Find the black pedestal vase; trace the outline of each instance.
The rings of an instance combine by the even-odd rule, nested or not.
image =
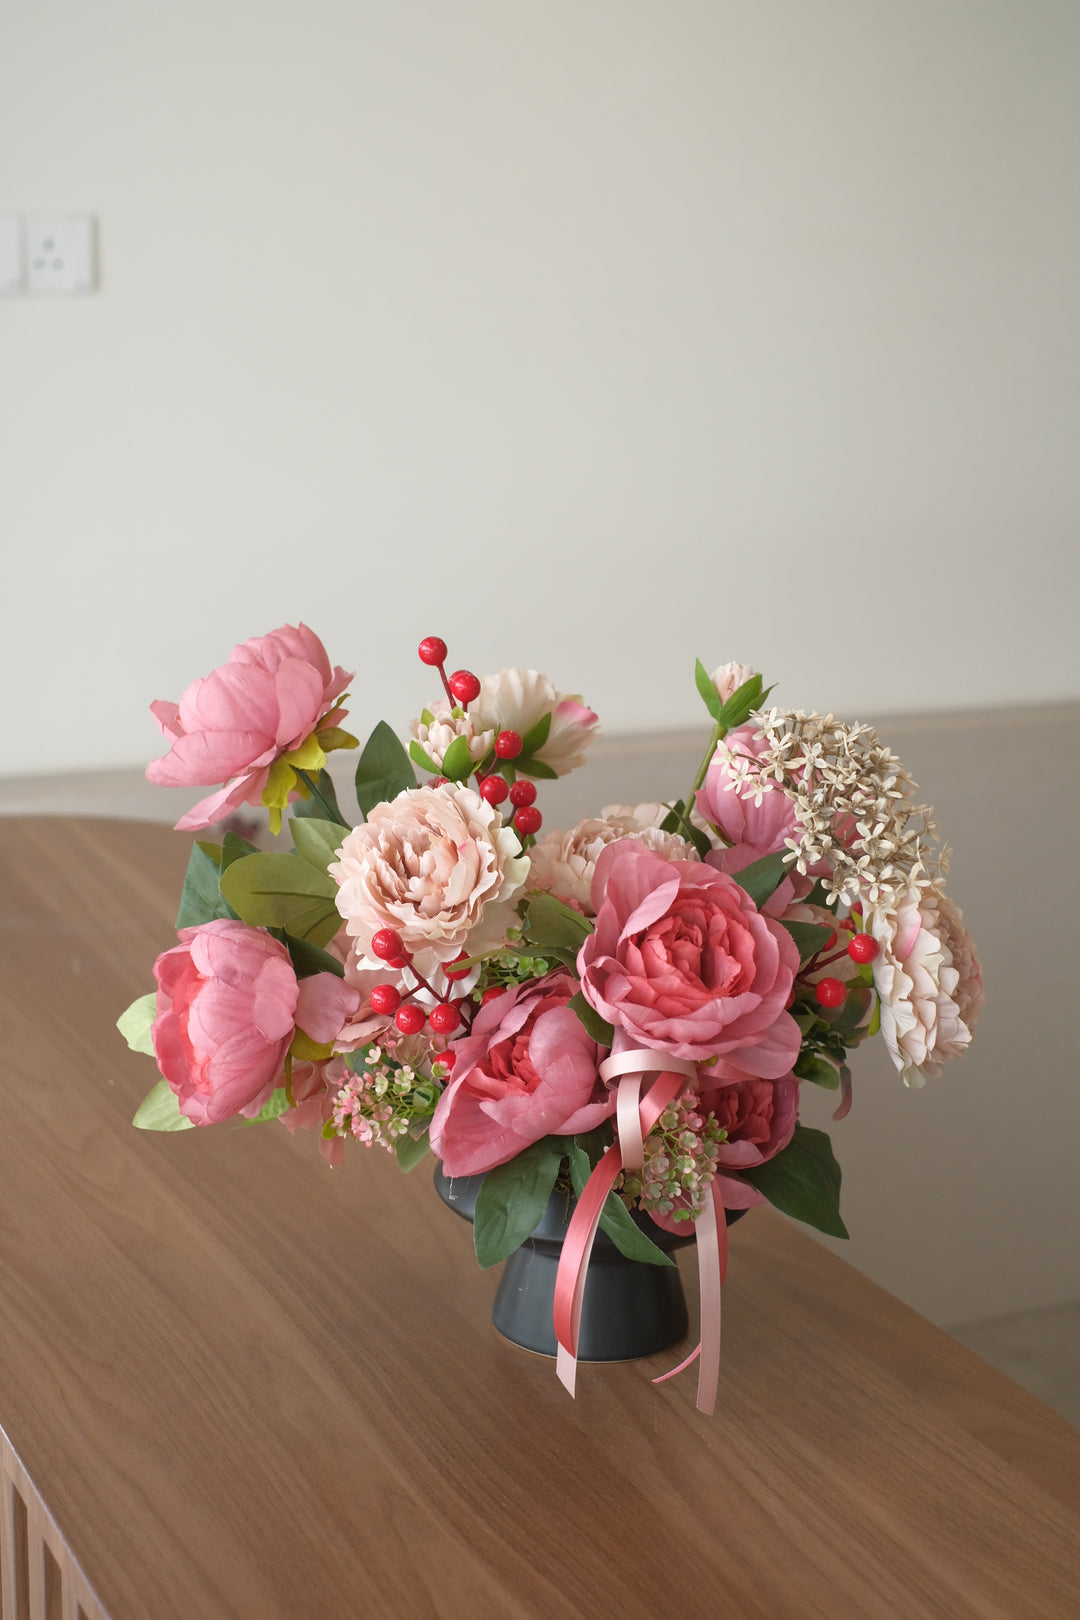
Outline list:
[[[582,1361],[611,1362],[651,1356],[677,1343],[688,1331],[688,1315],[678,1267],[651,1265],[626,1258],[603,1231],[597,1232],[583,1296],[578,1356]],[[557,1346],[553,1322],[554,1291],[562,1244],[575,1203],[574,1196],[556,1189],[534,1234],[506,1260],[492,1310],[493,1325],[510,1341],[536,1353],[555,1357]],[[435,1172],[435,1189],[449,1208],[471,1223],[483,1175],[448,1178],[439,1165]],[[695,1242],[693,1236],[676,1236],[657,1227],[648,1217],[635,1212],[633,1218],[659,1249],[670,1252]],[[745,1212],[730,1211],[728,1225]]]

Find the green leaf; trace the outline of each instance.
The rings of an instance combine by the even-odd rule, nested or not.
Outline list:
[[[751,713],[759,708],[765,697],[761,674],[754,674],[736,690],[721,708],[717,720],[725,729],[730,730],[744,723]]]
[[[296,1061],[314,1063],[324,1061],[332,1055],[333,1048],[332,1043],[318,1043],[297,1024],[289,1049],[289,1056]]]
[[[759,911],[770,898],[788,873],[789,869],[780,853],[772,853],[731,874],[735,882],[747,892]]]
[[[289,1109],[288,1095],[285,1087],[278,1087],[272,1093],[269,1099],[257,1116],[250,1118],[237,1117],[237,1123],[242,1126],[251,1126],[267,1122],[279,1117]]]
[[[701,660],[697,659],[695,663],[695,682],[699,693],[714,722],[720,723],[722,704],[716,688]]]
[[[879,1033],[881,1025],[881,1007],[880,996],[876,1000],[874,1010],[866,1032],[868,1037],[873,1037]]]
[[[783,920],[783,925],[791,935],[800,953],[800,965],[804,964],[823,949],[835,931],[822,925],[798,921]]]
[[[556,780],[558,776],[557,771],[545,762],[527,756],[523,754],[514,759],[513,764],[518,774],[544,780]]]
[[[132,1003],[117,1021],[117,1027],[132,1051],[155,1056],[150,1033],[151,1028],[156,1016],[156,992],[149,992]]]
[[[775,1158],[761,1165],[742,1172],[743,1177],[784,1213],[830,1235],[845,1238],[849,1235],[839,1213],[841,1171],[826,1133],[796,1123],[793,1139]]]
[[[550,894],[539,894],[529,904],[524,932],[529,944],[543,950],[553,948],[576,953],[584,941],[594,930],[594,923]]]
[[[600,1046],[611,1047],[614,1037],[614,1026],[605,1020],[585,999],[580,990],[567,1003],[568,1008],[576,1014],[590,1036]]]
[[[193,1122],[179,1113],[178,1099],[164,1078],[150,1091],[137,1110],[132,1122],[138,1129],[158,1131],[178,1131],[193,1128]]]
[[[289,824],[297,854],[310,865],[325,873],[330,862],[335,859],[346,832],[340,825],[312,817],[301,819],[293,818]]]
[[[222,846],[197,839],[193,844],[183,885],[176,922],[177,929],[199,925],[217,919],[236,918],[236,914],[220,890],[219,880],[223,856]]]
[[[621,1199],[612,1191],[607,1196],[598,1223],[622,1254],[629,1259],[648,1264],[670,1266],[675,1264],[673,1257],[657,1247],[637,1225]],[[592,1168],[588,1154],[572,1139],[566,1143],[570,1164],[571,1177],[577,1197],[582,1196]]]
[[[221,879],[223,893],[241,919],[249,925],[281,928],[298,939],[325,946],[339,930],[342,921],[334,903],[337,887],[332,878],[294,855],[266,852],[244,857],[230,866]]]
[[[870,1008],[873,992],[869,990],[849,987],[844,1004],[832,1016],[829,1010],[823,1009],[826,1019],[833,1033],[845,1038],[855,1033]]]
[[[395,1139],[394,1149],[400,1168],[407,1173],[416,1167],[427,1155],[430,1150],[430,1141],[426,1127],[420,1136],[414,1137],[410,1134]]]
[[[559,1139],[550,1137],[533,1144],[512,1160],[488,1172],[476,1201],[474,1223],[474,1246],[479,1265],[485,1269],[503,1260],[529,1238],[543,1217],[561,1165],[564,1147]]]
[[[473,770],[468,740],[464,735],[459,735],[451,742],[444,755],[441,773],[452,781],[466,781]]]
[[[408,754],[416,765],[436,776],[443,774],[439,767],[431,757],[416,740],[409,742]]]
[[[394,799],[401,791],[416,787],[415,775],[404,747],[386,722],[380,721],[373,730],[361,754],[356,771],[356,794],[362,814],[366,817],[375,805]]]
[[[551,712],[547,712],[522,736],[522,755],[528,755],[538,752],[547,741],[550,733],[552,718]]]
[[[299,939],[282,929],[273,929],[275,934],[287,948],[298,979],[309,977],[321,972],[330,972],[342,979],[345,975],[344,965],[338,958],[307,940]]]
[[[807,1080],[826,1089],[837,1089],[841,1083],[837,1068],[825,1059],[810,1052],[800,1052],[793,1071],[798,1078]]]
[[[312,775],[312,780],[325,803],[337,818],[342,827],[347,827],[348,823],[340,809],[333,781],[328,771],[324,769]],[[325,819],[325,809],[317,797],[293,801],[289,807],[292,819]]]

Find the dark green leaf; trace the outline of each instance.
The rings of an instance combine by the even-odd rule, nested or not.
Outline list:
[[[590,1036],[600,1046],[611,1047],[614,1037],[614,1027],[603,1018],[585,999],[580,990],[566,1004],[577,1016]]]
[[[552,714],[548,711],[522,736],[522,754],[529,755],[538,752],[548,740],[552,721]]]
[[[825,1059],[810,1052],[803,1051],[794,1065],[794,1073],[798,1078],[807,1080],[826,1089],[837,1089],[841,1083],[837,1068]]]
[[[342,979],[345,974],[344,965],[339,959],[308,940],[298,938],[281,929],[272,929],[275,934],[287,948],[298,979],[309,977],[321,972],[330,972]]]
[[[297,854],[310,865],[325,874],[329,863],[335,859],[347,831],[339,825],[325,820],[310,817],[303,819],[292,818],[290,828]]]
[[[275,1089],[259,1114],[249,1119],[239,1118],[237,1122],[242,1126],[250,1126],[264,1123],[277,1118],[286,1112],[289,1106],[287,1092],[284,1086]]]
[[[776,1207],[789,1216],[802,1221],[829,1235],[845,1238],[849,1235],[839,1213],[841,1171],[826,1133],[797,1124],[792,1140],[775,1158],[755,1168],[743,1171],[742,1175]]]
[[[824,1010],[824,1015],[833,1033],[846,1037],[852,1035],[870,1010],[873,992],[865,989],[849,987],[844,1004],[832,1015],[829,1010]]]
[[[468,740],[464,735],[459,735],[451,742],[444,755],[441,773],[450,780],[458,782],[467,780],[473,769]]]
[[[674,1258],[656,1246],[637,1225],[621,1199],[613,1192],[608,1193],[598,1223],[622,1254],[629,1259],[648,1264],[670,1266],[675,1264]],[[566,1144],[573,1184],[578,1198],[582,1195],[592,1168],[588,1154],[570,1138]]]
[[[222,846],[213,843],[200,840],[193,843],[182,890],[176,922],[177,929],[199,925],[217,919],[236,918],[237,914],[231,907],[221,891],[219,885],[222,857]]]
[[[695,665],[695,682],[699,693],[714,722],[719,722],[722,708],[720,697],[714,684],[700,659],[697,659]]]
[[[220,864],[220,872],[224,871],[236,860],[246,855],[259,852],[259,846],[231,831],[226,831],[223,840]]]
[[[241,919],[250,925],[281,928],[298,939],[325,946],[340,929],[341,919],[334,903],[337,887],[332,878],[292,854],[259,853],[237,860],[223,875],[221,881],[223,893]]]
[[[193,1122],[179,1113],[178,1099],[163,1078],[148,1094],[137,1110],[132,1123],[139,1129],[159,1131],[178,1131],[193,1128]]]
[[[558,776],[557,771],[545,762],[522,754],[512,762],[518,774],[544,780],[555,780]]]
[[[416,786],[415,774],[407,754],[399,739],[386,722],[380,721],[373,730],[361,754],[356,771],[356,795],[361,812],[366,817],[377,804],[394,799],[400,791]]]
[[[683,816],[685,812],[685,804],[681,799],[675,801],[672,808],[660,824],[660,830],[671,833],[680,831],[683,823]]]
[[[542,1218],[559,1172],[564,1150],[561,1140],[549,1137],[531,1145],[513,1159],[488,1173],[477,1197],[474,1221],[474,1246],[479,1265],[485,1269],[505,1259],[531,1235]]]
[[[735,882],[746,891],[760,911],[790,871],[780,853],[772,853],[752,863],[732,875]]]
[[[324,769],[316,773],[308,773],[327,807],[331,810],[341,826],[347,827],[348,823],[340,809],[333,781],[328,771]],[[305,819],[323,819],[327,811],[316,796],[306,800],[301,799],[295,801],[289,806],[291,817]]]
[[[409,742],[408,754],[414,763],[434,776],[442,775],[439,767],[431,757],[415,739]]]
[[[829,898],[828,892],[824,886],[823,881],[819,878],[815,882],[813,887],[803,903],[827,909]]]
[[[395,1140],[394,1149],[400,1168],[407,1173],[416,1167],[426,1156],[430,1150],[428,1132],[426,1128],[418,1138],[408,1134]]]
[[[576,953],[584,941],[594,930],[594,923],[549,894],[539,894],[530,903],[523,933],[529,944],[543,950],[553,947]]]
[[[783,925],[791,935],[800,953],[800,965],[804,964],[824,948],[835,931],[825,926],[806,922],[784,920]]]

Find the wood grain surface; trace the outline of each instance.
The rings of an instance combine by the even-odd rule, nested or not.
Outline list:
[[[658,1617],[763,1620],[1075,1619],[1080,1612],[1080,1437],[1045,1407],[772,1212],[757,1209],[733,1229],[719,1407],[710,1421],[695,1413],[692,1375],[654,1389],[648,1379],[672,1360],[581,1368],[576,1403],[558,1385],[551,1363],[505,1344],[489,1323],[495,1277],[475,1268],[468,1229],[437,1201],[426,1166],[404,1178],[388,1155],[356,1148],[340,1171],[326,1170],[313,1138],[292,1138],[278,1124],[153,1136],[130,1128],[131,1113],[156,1077],[151,1061],[127,1052],[113,1025],[121,1009],[150,986],[151,959],[168,945],[189,838],[138,823],[0,820],[0,1039],[0,1422],[113,1620],[292,1620]]]

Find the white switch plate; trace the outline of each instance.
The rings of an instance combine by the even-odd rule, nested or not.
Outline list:
[[[18,296],[24,289],[24,268],[22,220],[17,216],[0,216],[0,297]]]
[[[26,221],[26,246],[27,290],[32,294],[79,294],[93,291],[96,281],[95,223],[91,216],[29,216]]]

